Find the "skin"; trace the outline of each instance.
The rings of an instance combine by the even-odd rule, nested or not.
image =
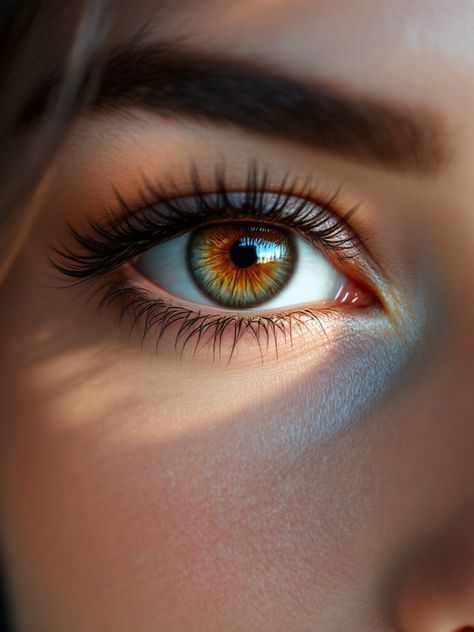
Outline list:
[[[474,5],[468,1],[419,0],[415,2],[242,0],[230,10],[218,2],[177,3],[158,15],[150,2],[140,5],[144,18],[151,16],[146,38],[178,37],[194,48],[264,59],[298,79],[327,81],[388,102],[427,106],[442,118],[447,134],[450,158],[437,175],[419,178],[218,125],[200,124],[136,112],[81,119],[58,160],[57,175],[42,213],[0,292],[0,402],[0,539],[16,622],[20,631],[71,632],[87,630],[373,631],[453,632],[474,623],[474,446],[473,359],[474,292],[469,272],[474,267],[474,178],[474,123],[471,113],[474,96]],[[47,260],[52,244],[67,239],[67,222],[79,225],[87,217],[104,220],[103,206],[114,205],[114,186],[131,202],[139,196],[140,174],[187,194],[190,162],[200,165],[200,179],[211,186],[215,165],[223,154],[234,187],[243,187],[249,158],[265,165],[276,187],[289,169],[301,183],[310,173],[318,192],[340,189],[343,208],[362,203],[351,221],[354,232],[370,235],[370,265],[382,271],[371,279],[387,305],[382,317],[344,312],[325,318],[326,336],[317,325],[275,354],[271,348],[262,361],[251,340],[243,341],[230,364],[207,353],[176,355],[170,333],[156,353],[153,338],[140,348],[140,335],[117,323],[117,310],[98,311],[78,290],[58,281]]]

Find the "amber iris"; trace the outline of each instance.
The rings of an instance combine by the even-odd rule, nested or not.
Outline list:
[[[226,222],[208,225],[197,230],[192,234],[189,244],[187,261],[191,274],[198,287],[215,303],[226,307],[248,309],[263,304],[281,291],[288,282],[294,270],[296,259],[296,253],[291,233],[277,226],[243,221],[239,222]]]

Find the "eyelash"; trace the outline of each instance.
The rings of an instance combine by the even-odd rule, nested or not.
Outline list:
[[[92,283],[109,275],[150,248],[212,222],[240,219],[277,223],[295,231],[315,246],[340,260],[356,258],[363,247],[363,241],[348,228],[348,221],[359,205],[340,215],[333,210],[337,203],[337,192],[324,202],[315,202],[308,183],[299,187],[286,175],[274,192],[266,190],[270,173],[253,165],[248,171],[245,190],[240,192],[229,188],[224,169],[216,168],[213,193],[205,193],[195,167],[191,171],[192,190],[184,196],[165,198],[164,186],[151,184],[144,179],[140,197],[140,209],[133,210],[117,191],[118,212],[104,209],[109,221],[104,224],[92,220],[80,231],[69,225],[69,231],[75,244],[74,248],[60,244],[54,248],[50,262],[57,271],[72,280],[72,285]],[[314,321],[324,329],[320,320],[321,314],[338,311],[331,307],[297,310],[284,314],[266,315],[206,314],[152,298],[146,290],[122,279],[108,278],[93,290],[94,295],[103,292],[97,307],[99,311],[119,302],[119,322],[131,315],[130,334],[140,322],[143,326],[142,345],[152,330],[156,335],[156,350],[166,330],[173,326],[177,327],[174,347],[182,354],[189,343],[194,342],[194,356],[201,347],[211,347],[213,358],[221,355],[224,338],[229,335],[229,362],[239,341],[247,334],[254,338],[262,357],[272,341],[278,355],[279,335],[292,344],[294,328],[307,329],[310,321]],[[289,209],[294,200],[300,200],[295,208]],[[193,208],[182,206],[191,200]],[[266,203],[270,195],[272,204]]]

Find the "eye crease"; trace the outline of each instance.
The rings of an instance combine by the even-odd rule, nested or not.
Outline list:
[[[199,182],[194,181],[194,191],[184,196],[168,198],[159,190],[148,186],[141,196],[145,206],[135,210],[119,197],[121,219],[111,219],[107,225],[93,222],[82,232],[70,228],[76,247],[57,247],[52,262],[55,268],[78,284],[100,283],[105,292],[99,303],[100,309],[119,302],[120,318],[130,313],[133,327],[141,323],[144,336],[154,336],[158,344],[169,330],[185,347],[193,338],[197,347],[205,342],[221,349],[223,340],[241,340],[247,331],[258,340],[263,335],[267,347],[269,337],[287,339],[297,327],[301,329],[314,322],[324,329],[321,319],[325,310],[352,310],[352,316],[365,313],[363,308],[381,308],[376,294],[360,280],[361,275],[352,274],[354,263],[369,258],[362,243],[349,226],[349,221],[355,209],[337,213],[333,209],[335,195],[326,203],[318,203],[283,183],[280,192],[266,190],[267,174],[249,176],[246,190],[233,192],[217,171],[215,192],[205,193]]]

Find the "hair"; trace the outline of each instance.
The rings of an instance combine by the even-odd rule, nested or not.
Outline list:
[[[100,69],[94,60],[101,57],[94,54],[105,44],[111,21],[105,0],[3,0],[0,6],[0,262],[0,286],[22,246],[41,205],[54,171],[54,159],[67,137],[77,115],[93,96]],[[48,102],[45,111],[33,127],[26,124],[24,115],[30,108],[35,95],[43,93]],[[6,605],[8,594],[2,576],[1,541],[0,544],[0,630],[10,630]],[[59,88],[50,95],[46,93],[46,87],[59,77]]]
[[[94,59],[101,59],[96,53],[106,43],[111,21],[106,0],[85,0],[66,2],[59,0],[9,0],[0,9],[0,163],[3,167],[0,171],[0,285],[7,274],[21,247],[40,208],[54,171],[54,158],[66,139],[77,114],[93,96],[100,69]],[[25,116],[38,94],[47,100],[47,107],[34,127],[26,125]],[[49,93],[46,88],[59,78],[59,88]]]

